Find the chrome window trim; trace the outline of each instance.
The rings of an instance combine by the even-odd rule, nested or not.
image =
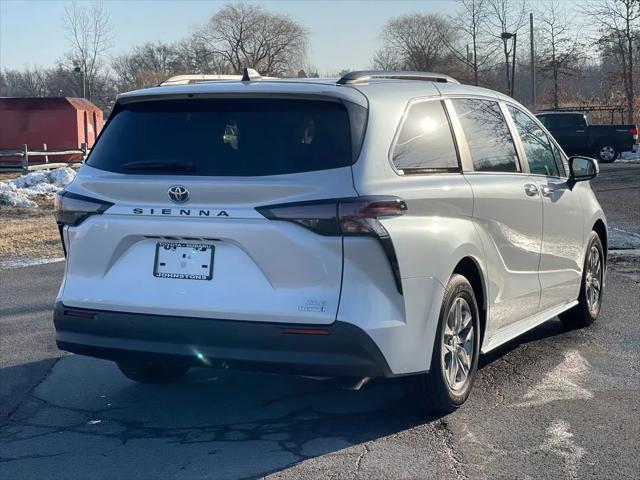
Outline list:
[[[504,114],[506,109],[499,98],[486,95],[447,95],[445,99],[445,104],[450,111],[449,115],[456,134],[460,139],[463,146],[458,149],[463,153],[462,157],[463,161],[463,173],[498,174],[511,174],[528,175],[528,164],[526,164],[526,172],[523,168],[521,149],[519,142],[519,136],[514,138],[513,131],[514,126],[511,122],[511,117]],[[468,100],[482,100],[495,102],[498,106],[508,128],[514,147],[516,154],[516,166],[518,170],[514,172],[476,171],[472,159],[471,154],[465,134],[461,123],[456,112],[452,101],[457,99]]]
[[[568,157],[556,140],[536,115],[530,112],[514,102],[504,101],[505,107],[508,105],[520,111],[525,114],[535,122],[542,130],[546,135],[549,140],[556,148],[560,152],[561,156],[560,162],[564,175],[558,176],[536,174],[530,173],[534,176],[539,176],[547,178],[557,178],[565,180],[568,178],[568,172],[566,166],[568,163]],[[528,159],[526,159],[526,155],[523,156],[525,157],[528,168]],[[505,108],[509,114],[508,109]],[[524,147],[523,149],[523,155],[524,153]]]
[[[452,123],[452,119],[446,105],[446,99],[441,96],[417,97],[409,99],[406,105],[399,123],[396,128],[388,153],[388,161],[393,171],[399,176],[413,176],[443,174],[463,174],[463,165],[461,161],[461,155],[460,150],[456,141],[456,137]],[[414,105],[431,101],[436,101],[440,102],[449,124],[449,128],[456,153],[456,157],[458,165],[457,169],[453,168],[449,169],[433,169],[433,171],[407,171],[397,168],[393,160],[393,152],[397,143],[398,138],[407,118],[409,111]]]
[[[508,110],[505,101],[498,101],[501,112],[506,122],[512,138],[518,159],[519,171],[528,175],[531,173],[529,164],[525,154],[524,145],[523,145],[516,125]]]

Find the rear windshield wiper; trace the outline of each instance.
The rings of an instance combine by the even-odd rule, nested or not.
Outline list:
[[[156,171],[160,170],[167,171],[190,171],[194,170],[194,166],[193,162],[168,161],[146,160],[142,160],[140,161],[135,161],[122,164],[121,168],[125,170],[151,170]]]

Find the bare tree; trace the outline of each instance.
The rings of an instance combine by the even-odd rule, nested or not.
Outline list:
[[[79,80],[86,94],[87,98],[91,99],[94,85],[98,79],[106,51],[110,48],[111,36],[110,17],[101,3],[97,2],[80,5],[74,2],[65,6],[63,18],[67,32],[70,49],[66,58],[67,67],[75,70],[78,74]]]
[[[450,19],[457,34],[453,36],[444,36],[443,40],[445,44],[458,61],[462,62],[472,72],[474,85],[478,85],[481,70],[490,64],[496,50],[487,37],[487,25],[488,5],[487,0],[459,0],[460,9],[456,15]]]
[[[578,39],[576,34],[572,31],[565,7],[555,0],[546,5],[546,9],[540,12],[539,21],[539,44],[542,45],[539,51],[539,68],[542,74],[552,80],[552,95],[554,109],[559,107],[560,99],[561,81],[563,77],[569,77],[577,75],[583,55],[583,46]]]
[[[396,70],[400,70],[403,68],[401,64],[402,59],[397,57],[397,53],[386,47],[383,47],[375,53],[372,61],[374,69],[391,71]]]
[[[22,96],[27,97],[36,96],[44,96],[49,93],[48,84],[48,71],[44,69],[36,67],[32,68],[28,67],[23,70],[12,70],[6,69],[0,75],[0,96]]]
[[[516,40],[509,42],[507,38],[503,37],[503,33],[515,34],[516,36],[526,24],[526,19],[525,4],[523,0],[487,0],[489,14],[487,18],[490,29],[495,39],[501,42],[505,61],[505,68],[506,90],[510,95],[513,95],[511,85],[513,85],[512,74],[512,69],[510,65],[512,55]]]
[[[182,66],[177,47],[161,42],[150,42],[133,48],[131,52],[114,58],[111,63],[112,68],[116,75],[120,89],[144,88],[156,85],[171,75],[180,72]]]
[[[414,14],[395,17],[388,21],[383,30],[382,35],[383,47],[374,55],[374,64],[379,68],[400,68],[408,70],[433,70],[443,63],[445,41],[451,42],[453,34],[450,22],[442,16],[430,14]]]
[[[179,66],[176,66],[176,72],[187,73],[207,74],[211,73],[218,74],[229,74],[234,73],[230,64],[222,57],[209,49],[208,44],[201,38],[200,31],[180,41],[175,44]]]
[[[634,44],[640,35],[640,0],[595,0],[582,10],[597,27],[599,33],[598,46],[605,55],[611,54],[618,63],[621,71],[627,107],[627,113],[630,120],[635,119],[635,87],[634,83],[635,71],[634,65],[637,48]]]
[[[239,73],[247,66],[254,68],[266,75],[280,76],[295,73],[304,66],[307,54],[308,34],[306,30],[287,16],[268,12],[259,6],[240,3],[226,5],[211,18],[208,23],[196,33],[196,37],[206,48],[208,54],[213,57],[217,57],[229,65],[232,72]]]

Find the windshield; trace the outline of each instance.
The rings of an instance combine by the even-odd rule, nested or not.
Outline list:
[[[164,100],[133,103],[118,107],[87,160],[87,164],[100,169],[121,173],[226,176],[256,176],[285,174],[337,168],[351,165],[356,159],[363,136],[366,110],[359,106],[332,101],[291,99],[243,99]]]

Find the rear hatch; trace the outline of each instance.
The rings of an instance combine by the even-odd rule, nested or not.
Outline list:
[[[101,202],[100,215],[91,215],[63,229],[68,253],[66,274],[60,297],[66,306],[130,312],[255,321],[325,324],[335,321],[341,288],[343,254],[341,237],[322,235],[296,223],[268,219],[256,209],[273,205],[355,196],[351,166],[357,158],[364,133],[366,108],[328,95],[322,98],[259,98],[155,99],[118,104],[86,163],[63,197],[73,211],[75,202]]]

